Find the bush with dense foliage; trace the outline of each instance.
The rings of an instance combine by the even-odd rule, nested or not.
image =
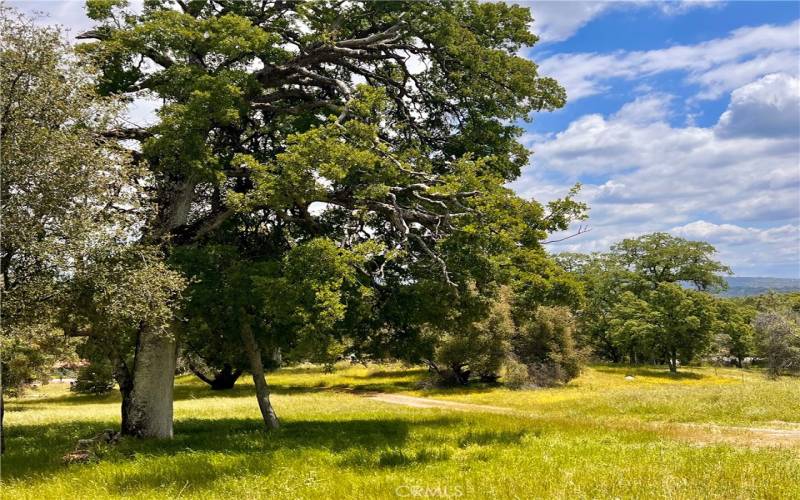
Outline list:
[[[468,321],[454,324],[454,328],[447,329],[435,335],[437,340],[432,366],[443,379],[461,384],[467,384],[471,376],[475,375],[486,381],[496,380],[500,369],[510,350],[510,341],[515,329],[511,314],[511,306],[502,294],[499,299],[491,303],[486,317],[476,321]]]
[[[444,380],[466,385],[473,377],[485,382],[494,382],[505,372],[503,380],[506,384],[519,387],[525,385],[549,386],[567,382],[579,374],[583,356],[576,347],[575,338],[576,327],[575,320],[568,308],[563,306],[538,306],[532,311],[524,310],[515,300],[510,289],[504,287],[494,301],[489,302],[487,315],[480,319],[458,323],[434,336],[436,344],[434,358],[428,363]]]
[[[576,330],[576,321],[569,309],[563,306],[539,306],[532,315],[519,321],[515,336],[512,341],[512,349],[514,357],[527,366],[531,382],[538,386],[549,386],[567,382],[579,375],[584,356],[576,346],[575,340]]]

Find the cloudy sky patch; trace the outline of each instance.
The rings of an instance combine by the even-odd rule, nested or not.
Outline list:
[[[572,26],[543,24],[542,43],[527,55],[539,63],[541,72],[559,79],[567,90],[569,101],[565,109],[539,117],[526,128],[525,140],[534,152],[530,165],[512,186],[521,194],[545,201],[564,193],[575,181],[583,184],[582,198],[591,205],[590,232],[549,247],[554,251],[601,251],[622,238],[660,230],[710,242],[718,248],[720,257],[740,276],[779,276],[800,278],[800,39],[800,4],[777,3],[707,2],[703,5],[655,4],[647,2],[607,3],[578,3],[570,8],[579,13]],[[545,12],[545,20],[560,8],[557,2],[531,2],[532,12]]]

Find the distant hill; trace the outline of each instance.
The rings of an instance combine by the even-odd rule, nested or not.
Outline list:
[[[786,278],[756,277],[727,277],[728,285],[728,289],[719,295],[729,297],[737,297],[758,295],[769,292],[771,290],[777,292],[795,292],[800,291],[800,279]]]

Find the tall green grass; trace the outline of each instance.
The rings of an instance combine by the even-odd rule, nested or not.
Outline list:
[[[581,376],[566,386],[547,390],[516,391],[500,388],[416,391],[416,394],[457,401],[510,407],[520,410],[532,411],[541,416],[569,419],[624,420],[722,424],[727,425],[781,427],[788,423],[796,423],[800,428],[800,379],[788,377],[773,381],[766,379],[761,371],[724,368],[687,368],[675,375],[656,368],[635,368],[603,365],[587,368]]]
[[[603,425],[619,420],[717,421],[744,425],[775,418],[796,423],[799,381],[791,378],[774,384],[761,379],[758,373],[746,373],[744,379],[735,371],[695,370],[696,376],[662,380],[660,375],[640,372],[632,382],[624,380],[625,370],[600,366],[590,370],[566,388],[515,392],[488,386],[453,392],[416,387],[426,373],[397,367],[349,367],[328,375],[313,367],[283,370],[272,376],[274,402],[284,425],[275,433],[262,432],[251,386],[244,382],[228,393],[213,392],[188,377],[177,380],[175,440],[161,442],[128,440],[100,450],[91,463],[64,465],[60,459],[79,439],[118,425],[119,400],[116,395],[102,398],[70,395],[63,386],[48,386],[26,398],[8,402],[8,451],[2,462],[3,498],[205,498],[418,498],[423,497],[482,498],[800,498],[800,450],[789,448],[758,448],[727,444],[708,445],[673,439],[647,427]],[[368,399],[358,393],[376,390],[413,393],[524,409],[526,413],[512,415],[401,407]],[[755,412],[733,404],[737,394],[747,402],[771,406]],[[678,416],[695,403],[712,412],[712,418],[698,410],[687,417]]]

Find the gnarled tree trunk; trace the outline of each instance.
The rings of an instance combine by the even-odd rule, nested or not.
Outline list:
[[[176,340],[166,332],[144,327],[139,333],[130,383],[126,388],[120,387],[123,393],[122,414],[122,434],[144,438],[173,438],[173,394],[174,376],[177,354]]]
[[[0,385],[0,454],[4,453],[5,449],[5,439],[4,416],[4,398],[2,388]]]
[[[202,371],[191,364],[189,366],[190,370],[201,380],[209,385],[212,390],[225,390],[232,389],[242,373],[241,369],[234,370],[232,366],[226,363],[220,371],[214,373],[212,378],[207,377]]]
[[[250,369],[256,389],[256,396],[265,426],[268,430],[279,428],[279,421],[270,402],[268,386],[266,382],[261,354],[251,327],[246,314],[242,312],[243,323],[241,330],[241,336],[250,365]]]

